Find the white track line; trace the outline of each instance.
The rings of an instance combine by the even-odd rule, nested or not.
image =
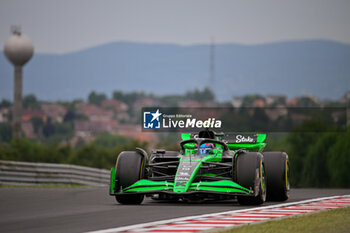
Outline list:
[[[218,227],[232,226],[236,223],[248,223],[257,221],[261,221],[269,219],[276,219],[277,212],[281,216],[285,216],[313,212],[321,209],[334,208],[339,203],[338,207],[347,206],[350,204],[350,195],[342,195],[340,196],[336,196],[317,198],[301,201],[267,206],[245,209],[208,214],[178,218],[132,225],[128,226],[107,229],[87,232],[88,233],[111,233],[127,231],[134,232],[150,232],[153,230],[167,230],[171,231],[168,224],[173,223],[176,227],[176,229],[186,231],[187,229],[185,226],[191,226],[194,222],[207,223],[200,226],[204,227],[197,230],[203,230],[214,229]],[[236,217],[234,214],[245,212],[244,215],[250,214],[253,211],[259,211],[253,214],[264,214],[265,212],[271,215],[272,214],[271,218],[259,218],[255,216],[249,220]],[[338,198],[344,198],[340,200],[331,200],[332,203],[325,202],[323,206],[318,203],[314,206],[296,206],[308,203],[317,202]],[[230,224],[225,224],[226,222],[214,220],[209,217],[222,216],[222,220],[226,218],[230,219]],[[194,228],[190,228],[193,230],[188,229],[189,232],[195,232]],[[188,220],[193,220],[193,222],[184,222]],[[232,215],[228,217],[222,215]],[[215,224],[209,224],[214,221]],[[183,225],[176,226],[181,223]],[[181,226],[185,227],[180,229]],[[328,206],[331,204],[332,207]]]

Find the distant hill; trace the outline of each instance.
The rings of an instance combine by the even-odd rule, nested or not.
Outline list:
[[[155,44],[120,42],[116,42],[62,55],[44,54],[35,54],[33,58],[24,68],[24,94],[33,93],[41,100],[70,100],[76,98],[86,98],[89,92],[94,90],[111,95],[113,90],[120,90],[125,91],[140,90],[161,95],[183,93],[187,90],[204,87],[209,84],[210,45],[181,46],[169,44]],[[317,40],[313,41],[293,41],[256,45],[226,44],[215,45],[215,72],[216,83],[214,87],[219,99],[229,99],[234,96],[256,93],[263,94],[284,94],[290,97],[299,95],[312,94],[321,98],[338,98],[350,89],[350,45],[328,41]],[[5,98],[12,99],[13,87],[13,68],[0,51],[0,99]]]

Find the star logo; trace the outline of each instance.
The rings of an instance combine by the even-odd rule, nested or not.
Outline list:
[[[159,113],[159,109],[156,109],[158,110],[154,113],[151,113],[151,114],[153,117],[151,121],[152,122],[155,120],[159,121],[159,115],[160,117],[162,113]]]

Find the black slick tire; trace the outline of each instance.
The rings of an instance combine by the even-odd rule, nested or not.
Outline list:
[[[263,153],[265,165],[265,170],[267,182],[267,201],[284,201],[288,199],[289,195],[289,179],[288,174],[289,166],[288,155],[284,152],[267,152]]]
[[[131,185],[137,181],[144,178],[144,167],[145,159],[143,155],[137,152],[133,151],[125,151],[120,153],[117,160],[116,169],[116,186],[118,191],[122,191],[119,189],[125,188]],[[121,204],[141,204],[145,196],[141,194],[122,194],[115,196],[117,202]]]
[[[240,185],[246,188],[255,190],[257,196],[237,196],[237,199],[240,205],[260,205],[264,203],[266,198],[266,187],[265,183],[264,162],[263,157],[261,153],[257,152],[246,152],[239,154],[236,160],[236,182]]]

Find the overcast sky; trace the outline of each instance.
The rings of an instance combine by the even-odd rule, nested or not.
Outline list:
[[[346,43],[350,43],[350,0],[292,0],[288,1],[280,0],[244,0],[240,1],[216,0],[176,0],[172,1],[160,0],[142,0],[138,1],[130,0],[81,0],[77,1],[67,0],[0,0],[0,43],[2,48],[10,33],[10,25],[21,25],[23,32],[31,37],[34,43],[36,52],[53,53],[66,53],[110,42],[119,41],[156,42],[181,44],[185,45],[209,43],[211,37],[214,37],[217,43],[231,43],[256,44],[287,40],[328,39]]]

